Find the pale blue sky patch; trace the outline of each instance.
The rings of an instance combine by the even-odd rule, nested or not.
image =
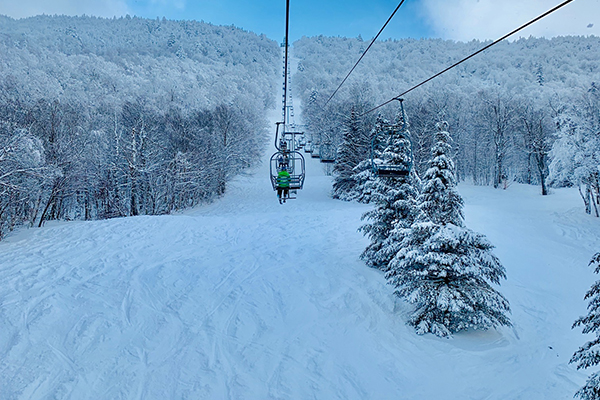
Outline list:
[[[220,0],[187,1],[184,8],[174,7],[179,2],[164,0],[129,0],[129,6],[135,14],[151,18],[165,16],[170,19],[194,19],[221,25],[234,25],[259,34],[263,33],[275,40],[281,41],[284,34],[285,0],[258,0],[254,1]],[[290,39],[295,40],[303,36],[314,36],[318,35],[356,37],[360,34],[365,40],[373,37],[378,31],[398,4],[395,0],[360,1],[350,0],[344,2],[308,0],[298,1],[291,0],[290,10]],[[383,34],[381,38],[430,37],[433,31],[427,26],[424,14],[417,0],[407,0]]]
[[[424,12],[434,29],[434,36],[463,41],[474,39],[496,39],[563,2],[562,0],[421,0]],[[593,35],[600,36],[600,0],[574,0],[574,1],[519,33],[520,37],[550,37],[570,35]]]

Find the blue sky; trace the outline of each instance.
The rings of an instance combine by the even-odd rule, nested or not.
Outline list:
[[[220,0],[188,1],[184,7],[177,7],[170,3],[145,0],[130,0],[128,3],[135,14],[149,17],[162,16],[172,19],[195,19],[222,25],[234,25],[258,33],[263,33],[274,40],[280,40],[284,37],[285,0],[256,0],[252,1]],[[294,40],[304,36],[314,36],[318,35],[355,37],[360,34],[366,39],[373,37],[399,3],[395,0],[360,1],[356,0],[338,1],[290,0],[290,38]],[[418,0],[406,0],[381,37],[392,37],[431,37],[433,33],[419,14]]]
[[[201,20],[219,25],[234,25],[253,32],[265,34],[272,39],[280,41],[284,33],[285,0],[69,0],[0,0],[0,14],[21,18],[41,14],[92,15],[104,17],[123,16],[127,14],[150,18],[186,19]],[[496,39],[563,1],[561,0],[407,0],[380,38],[430,37],[466,41],[474,39]],[[398,4],[399,0],[291,0],[291,17],[290,38],[294,40],[304,36],[318,35],[356,37],[360,34],[366,41],[374,36]],[[600,36],[600,0],[575,0],[562,9],[523,32],[522,36],[592,35]]]

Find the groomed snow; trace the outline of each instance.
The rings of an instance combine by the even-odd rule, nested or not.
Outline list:
[[[584,294],[596,277],[586,265],[593,254],[600,250],[600,221],[585,214],[576,190],[555,190],[551,196],[541,197],[535,187],[513,185],[507,190],[462,185],[458,188],[465,199],[466,226],[488,235],[508,272],[500,291],[511,301],[514,328],[496,331],[463,333],[449,339],[417,335],[404,323],[407,307],[396,300],[380,272],[367,268],[358,258],[368,241],[357,231],[362,213],[370,207],[330,199],[331,179],[323,174],[321,164],[308,158],[306,185],[295,200],[279,206],[268,179],[268,164],[234,181],[222,200],[178,215],[125,218],[104,221],[51,223],[40,229],[22,229],[0,243],[0,399],[464,399],[570,399],[588,375],[568,364],[569,357],[587,339],[570,326],[585,310]]]

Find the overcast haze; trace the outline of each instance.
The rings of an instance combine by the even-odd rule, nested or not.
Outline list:
[[[282,38],[285,7],[285,0],[257,0],[252,2],[236,0],[202,0],[198,1],[176,0],[31,0],[9,1],[3,0],[0,4],[0,13],[15,18],[20,18],[42,14],[91,15],[105,17],[132,15],[149,18],[164,17],[171,19],[186,19],[201,20],[219,25],[234,25],[253,32],[265,34],[276,41]],[[382,38],[435,37],[465,41],[473,39],[495,39],[560,3],[560,0],[407,0],[383,34]],[[393,0],[343,1],[291,0],[291,40],[302,37],[319,35],[355,37],[360,35],[367,40],[374,36],[399,2]],[[600,0],[575,0],[559,11],[522,32],[521,36],[595,35],[600,36]]]

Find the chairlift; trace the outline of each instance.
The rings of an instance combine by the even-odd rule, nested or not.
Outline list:
[[[301,153],[295,151],[286,153],[280,152],[273,154],[270,160],[270,168],[271,180],[274,191],[277,189],[277,181],[278,173],[285,168],[290,175],[290,190],[295,190],[302,189],[305,177],[305,160]],[[285,159],[284,163],[281,162],[281,159]]]
[[[398,163],[380,159],[376,155],[377,148],[387,147],[392,144],[393,141],[398,139],[399,137],[405,139],[410,143],[410,139],[407,132],[402,125],[395,125],[387,125],[385,130],[375,135],[372,140],[371,147],[371,156],[372,168],[376,175],[380,177],[403,177],[408,176],[412,168],[412,161],[413,157],[412,152],[411,145],[409,145],[409,159],[405,162]]]
[[[293,144],[297,141],[295,140],[296,132],[285,132],[285,124],[280,122],[277,125],[275,141],[275,146],[278,151],[271,156],[270,163],[270,179],[274,190],[278,190],[278,184],[277,180],[280,171],[284,169],[290,174],[290,184],[285,199],[296,199],[290,196],[297,193],[297,191],[303,188],[305,176],[305,160],[303,155],[299,152],[294,150]],[[284,125],[280,132],[280,125]]]
[[[309,141],[307,141],[304,147],[305,154],[306,153],[311,153],[312,151],[313,145],[312,147],[312,143],[309,139]]]
[[[294,131],[290,131],[288,132],[284,132],[282,136],[282,140],[285,140],[287,143],[288,149],[297,151],[300,149],[299,140],[302,134],[301,132]],[[293,127],[292,123],[289,127]]]
[[[306,144],[306,139],[304,133],[302,133],[301,137],[300,135],[299,143],[300,147],[304,147]]]
[[[412,149],[412,144],[407,130],[405,121],[404,120],[397,124],[387,124],[382,131],[374,135],[371,142],[371,160],[372,168],[375,174],[380,177],[386,177],[390,178],[399,177],[407,177],[412,169],[412,162],[413,158]],[[386,148],[400,138],[404,139],[409,142],[408,153],[408,159],[404,162],[390,162],[390,160],[383,160],[375,156],[378,149]],[[401,115],[404,116],[404,112],[402,99],[397,99],[400,101]]]
[[[374,164],[376,173],[380,177],[404,177],[409,175],[410,171],[410,167],[406,166],[398,166],[387,164]]]
[[[330,142],[326,142],[321,144],[319,149],[320,161],[322,163],[334,163],[335,161],[336,150],[334,145]]]
[[[315,144],[312,146],[311,157],[312,158],[319,158],[320,156],[319,149],[320,151],[320,144]]]
[[[275,145],[277,152],[272,155],[270,161],[270,179],[274,190],[277,190],[280,202],[296,197],[290,197],[290,193],[295,194],[297,190],[302,189],[305,177],[305,161],[303,156],[297,151],[299,148],[296,138],[301,133],[293,131],[288,132],[285,125],[290,122],[289,119],[290,110],[293,117],[293,107],[287,105],[288,90],[291,101],[291,91],[289,85],[289,67],[290,61],[288,57],[289,1],[286,4],[286,34],[284,38],[284,61],[282,104],[283,121],[276,123]],[[284,171],[288,173],[279,175]],[[283,126],[280,132],[280,125]]]

